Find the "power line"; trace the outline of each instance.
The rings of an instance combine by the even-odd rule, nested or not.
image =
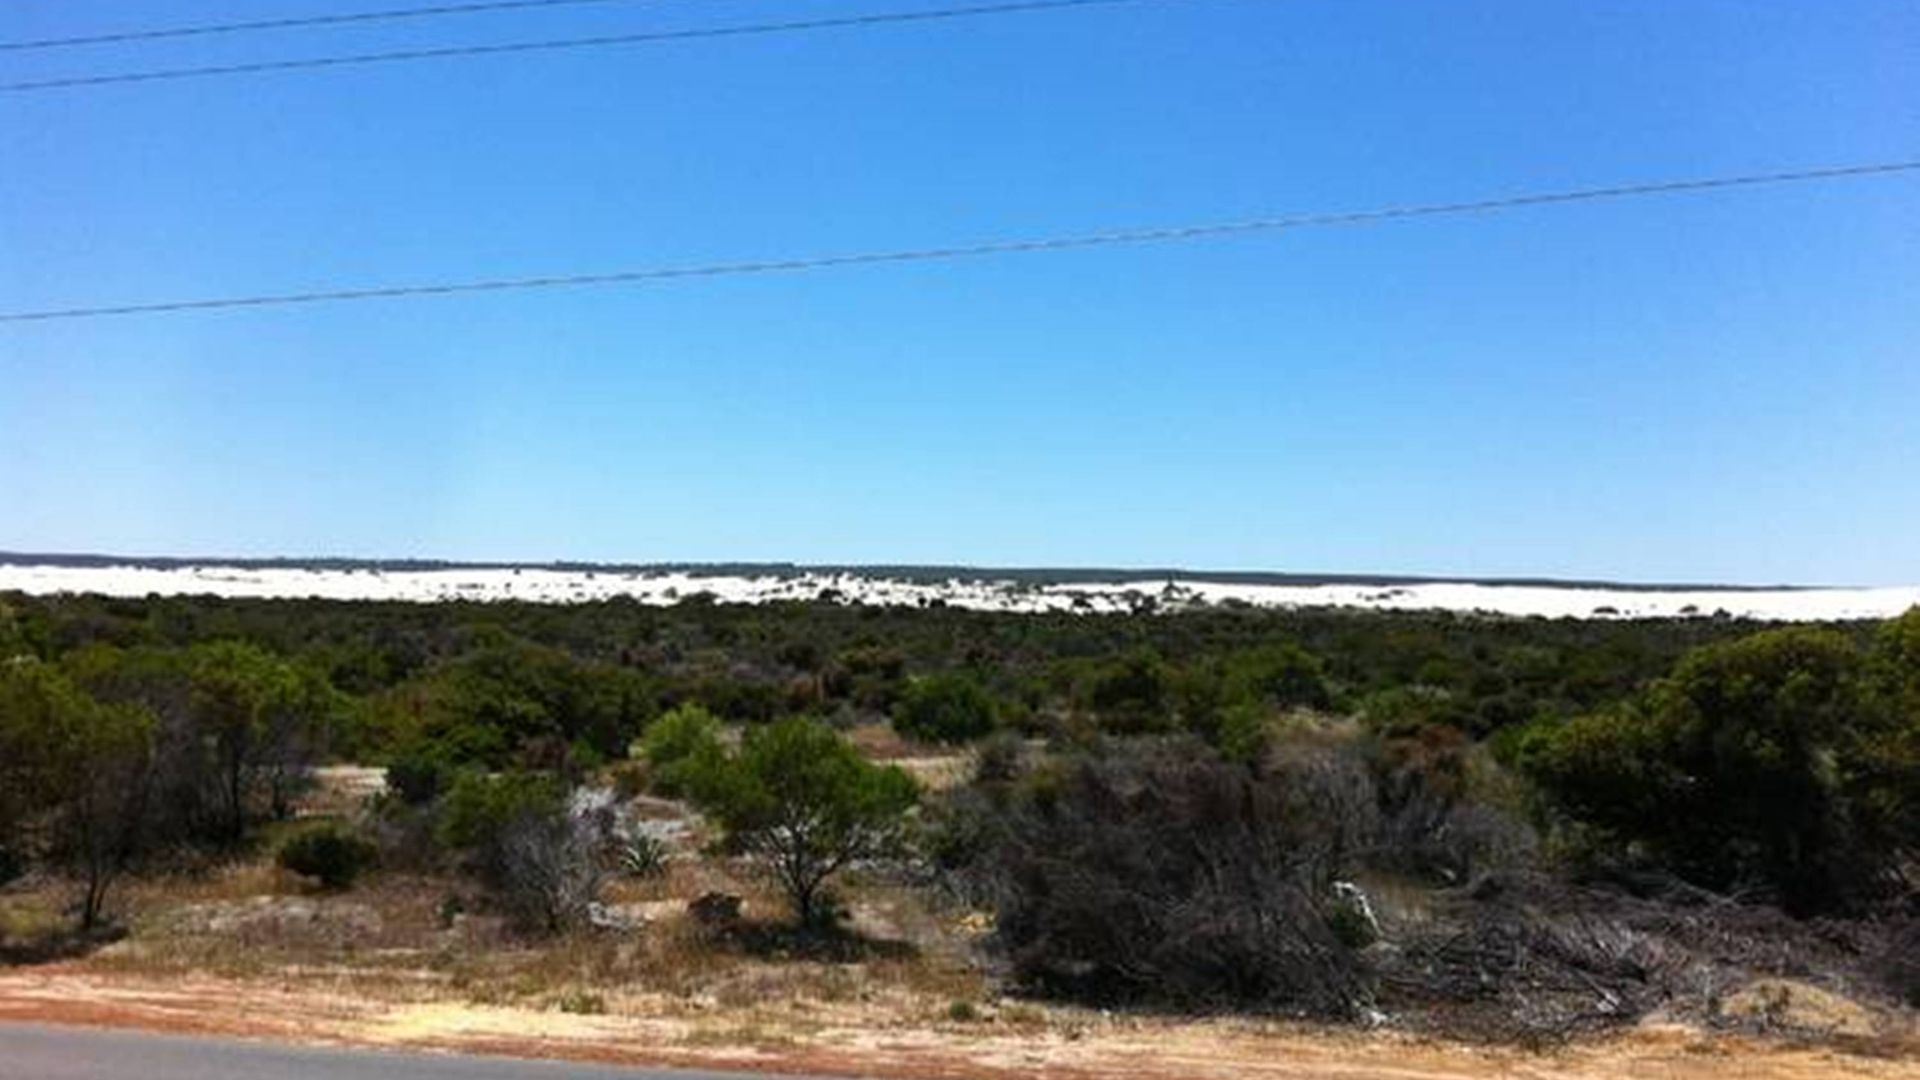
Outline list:
[[[757,36],[892,24],[919,23],[1145,2],[1141,0],[1011,0],[983,5],[902,12],[880,12],[802,20],[485,45],[443,47],[69,77],[0,84],[0,93],[18,93],[108,85],[429,60],[733,37]]]
[[[489,0],[485,2],[466,3],[352,13],[173,27],[159,27],[93,35],[6,42],[0,42],[0,51],[24,51],[266,31],[453,16],[523,9],[560,7],[612,2],[616,0]]]
[[[1355,225],[1657,195],[1920,172],[1920,159],[1902,161],[1524,194],[1464,202],[1414,204],[1364,210],[1293,215],[1180,226],[1133,228],[1095,233],[936,247],[767,260],[673,266],[610,272],[378,287],[0,313],[0,324],[178,312],[641,283],[683,279],[795,272],[853,266],[914,262],[1188,240],[1294,229]]]

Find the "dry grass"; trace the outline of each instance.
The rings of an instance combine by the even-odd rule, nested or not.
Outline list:
[[[697,855],[689,839],[658,878],[617,880],[605,899],[643,922],[639,930],[521,938],[481,911],[466,883],[447,877],[375,872],[346,894],[320,894],[262,854],[199,873],[126,881],[113,902],[133,929],[126,939],[36,977],[31,968],[0,969],[0,1015],[67,1015],[28,1009],[92,1008],[93,1022],[177,1025],[191,1013],[201,1029],[305,1037],[322,1028],[338,1040],[629,1060],[931,1076],[1024,1075],[1057,1068],[1063,1076],[1110,1075],[1122,1062],[1153,1057],[1160,1065],[1126,1070],[1140,1076],[1296,1075],[1275,1065],[1279,1045],[1343,1074],[1348,1045],[1386,1063],[1385,1036],[1333,1033],[1250,1019],[1199,1021],[1101,1012],[1004,999],[980,967],[976,947],[983,920],[931,904],[922,891],[853,874],[842,886],[857,939],[888,944],[854,951],[840,962],[779,951],[779,936],[715,935],[688,918],[687,902],[711,891],[740,895],[747,919],[763,925],[783,917],[783,901],[741,862]],[[0,892],[0,943],[59,932],[71,887],[58,881]],[[1384,881],[1367,883],[1395,918],[1422,920],[1422,896]],[[1773,996],[1755,999],[1769,1020],[1781,1013]],[[671,816],[674,804],[652,800],[650,812]],[[449,897],[463,897],[466,914],[450,914]]]
[[[57,889],[43,888],[0,893],[0,946],[29,944],[65,929],[70,921],[62,911],[62,899]]]
[[[448,1004],[552,1011],[582,1015],[690,1017],[701,1039],[772,1046],[827,1023],[915,1024],[945,1013],[952,1000],[985,1000],[989,988],[950,929],[951,920],[926,908],[911,890],[882,883],[848,882],[855,932],[893,945],[847,962],[784,956],[710,934],[687,916],[687,902],[712,890],[741,895],[748,919],[767,924],[783,916],[783,902],[741,864],[681,854],[660,878],[617,881],[607,902],[644,920],[641,930],[625,933],[584,931],[555,937],[521,937],[485,913],[446,915],[448,897],[463,897],[469,913],[479,907],[458,879],[376,872],[346,894],[321,894],[261,856],[204,873],[131,881],[115,902],[134,930],[127,939],[88,956],[83,968],[99,974],[142,979],[217,978],[401,1004]],[[12,936],[61,926],[59,882],[37,888],[0,897],[0,929]]]

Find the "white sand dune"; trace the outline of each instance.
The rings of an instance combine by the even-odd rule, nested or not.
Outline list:
[[[681,571],[598,571],[527,568],[458,568],[419,570],[263,568],[209,564],[156,567],[128,565],[88,566],[0,563],[0,589],[34,594],[89,593],[113,596],[182,595],[429,602],[457,599],[483,601],[583,602],[619,597],[662,606],[702,592],[718,601],[752,603],[827,597],[849,603],[918,606],[937,603],[978,610],[1112,612],[1148,607],[1164,611],[1237,602],[1265,608],[1330,607],[1394,610],[1476,611],[1521,616],[1617,618],[1726,615],[1779,622],[1890,617],[1920,603],[1920,587],[1772,589],[1655,589],[1437,582],[1406,584],[1269,584],[1187,580],[1058,583],[960,578],[931,582],[847,572],[801,572],[755,576]]]

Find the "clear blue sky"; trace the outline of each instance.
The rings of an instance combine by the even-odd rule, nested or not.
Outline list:
[[[0,327],[0,548],[151,553],[1128,565],[1775,582],[1909,583],[1920,579],[1920,179],[1903,177],[1148,247],[578,291]],[[1920,6],[1883,0],[1163,0],[1103,9],[769,38],[17,95],[0,99],[0,307],[9,310],[890,248],[1920,156]],[[79,72],[939,6],[943,0],[645,0],[340,31],[0,57],[2,82]],[[23,0],[0,9],[0,39],[405,4],[399,0]]]

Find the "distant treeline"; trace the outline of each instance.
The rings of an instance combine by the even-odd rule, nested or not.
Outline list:
[[[957,672],[991,699],[997,725],[1040,735],[1084,729],[1131,733],[1211,730],[1253,669],[1306,667],[1314,689],[1274,703],[1399,716],[1398,723],[1445,724],[1478,738],[1532,720],[1573,715],[1621,699],[1668,670],[1688,649],[1753,632],[1760,625],[1736,620],[1599,621],[1524,619],[1454,614],[1214,609],[1168,617],[1126,614],[1019,614],[802,602],[734,606],[697,597],[667,608],[618,599],[574,605],[450,601],[436,604],[166,597],[127,599],[10,596],[4,600],[15,637],[43,659],[56,660],[91,646],[154,650],[221,641],[248,642],[310,670],[351,701],[334,752],[377,761],[409,739],[448,739],[497,747],[495,757],[558,740],[575,751],[618,755],[653,713],[684,701],[700,704],[725,721],[753,723],[800,711],[850,723],[891,718],[916,678]],[[482,682],[532,702],[518,711],[456,709],[443,703],[451,689]],[[581,694],[619,700],[619,717],[603,716]],[[1869,632],[1864,624],[1841,629],[1857,637]]]

